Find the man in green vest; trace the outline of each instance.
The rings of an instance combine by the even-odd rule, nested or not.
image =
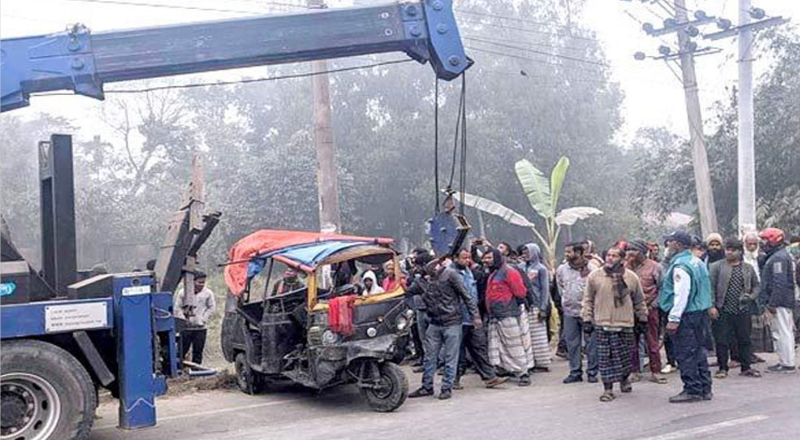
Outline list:
[[[671,256],[670,265],[666,273],[659,295],[659,307],[668,314],[668,323],[666,329],[675,342],[676,356],[684,388],[681,393],[668,399],[672,403],[688,403],[712,399],[711,387],[712,381],[707,358],[707,347],[710,340],[710,319],[708,311],[712,306],[712,294],[709,274],[705,264],[690,252],[690,248],[692,240],[690,235],[682,231],[677,231],[664,238],[668,245]]]

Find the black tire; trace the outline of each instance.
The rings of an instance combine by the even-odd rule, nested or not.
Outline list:
[[[360,389],[362,395],[367,401],[370,407],[377,412],[392,412],[401,406],[408,396],[409,386],[407,378],[403,371],[397,364],[390,362],[383,362],[378,365],[382,381],[386,387],[379,390],[367,388]]]
[[[16,407],[21,418],[13,425],[3,427],[3,437],[22,438],[29,440],[87,440],[93,423],[97,401],[96,389],[89,374],[77,359],[62,348],[46,342],[35,340],[14,340],[3,343],[0,359],[3,407],[4,411],[11,405]],[[19,406],[21,401],[36,404]],[[23,420],[32,415],[30,423]],[[10,421],[4,417],[4,424]]]
[[[248,361],[246,353],[242,352],[238,352],[235,357],[234,361],[237,384],[241,391],[250,395],[255,395],[265,391],[265,381],[262,374],[252,369]]]

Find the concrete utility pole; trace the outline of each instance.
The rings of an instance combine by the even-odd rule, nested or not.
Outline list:
[[[703,124],[694,61],[694,55],[688,44],[690,40],[686,32],[678,31],[680,58],[689,126],[698,205],[698,210],[700,215],[701,231],[704,237],[713,232],[718,232],[718,226],[707,155],[705,138],[703,132]],[[679,24],[688,22],[685,0],[674,0],[676,19]]]
[[[757,229],[756,214],[755,173],[754,150],[754,122],[752,78],[752,47],[753,39],[752,30],[746,26],[739,32],[738,51],[738,74],[739,78],[738,115],[739,126],[738,147],[738,225],[740,234]],[[739,0],[739,27],[750,24],[751,0]]]
[[[733,28],[725,26],[723,31],[704,35],[704,39],[716,40],[738,36],[738,71],[739,77],[738,100],[738,117],[739,129],[737,157],[738,165],[738,227],[741,234],[757,229],[756,210],[754,144],[753,76],[752,72],[753,56],[753,31],[786,23],[788,20],[781,17],[768,17],[763,9],[752,7],[751,0],[739,0],[739,25]]]
[[[338,182],[335,161],[335,149],[332,128],[331,105],[329,87],[329,77],[327,73],[327,61],[321,60],[311,62],[313,77],[313,97],[314,139],[318,168],[317,178],[318,184],[320,228],[321,232],[341,232],[341,224],[338,193]],[[306,0],[309,8],[322,9],[326,7],[324,0]]]

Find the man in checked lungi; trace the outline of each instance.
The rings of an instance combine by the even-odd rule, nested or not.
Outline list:
[[[489,322],[488,330],[489,344],[489,359],[492,365],[514,375],[519,386],[527,386],[531,384],[529,370],[533,365],[533,357],[527,315],[523,318],[522,314],[523,306],[527,293],[522,276],[517,270],[506,264],[500,251],[495,248],[483,256],[483,264],[491,270],[487,283],[486,296],[486,305]]]
[[[629,393],[633,390],[629,377],[631,370],[630,354],[634,343],[634,328],[643,333],[646,329],[648,313],[639,279],[633,271],[625,268],[623,251],[615,246],[607,251],[604,267],[593,271],[588,277],[584,296],[581,316],[583,321],[583,328],[586,333],[595,333],[599,364],[599,372],[605,389],[599,400],[603,402],[614,401],[613,384],[619,382],[621,393]]]

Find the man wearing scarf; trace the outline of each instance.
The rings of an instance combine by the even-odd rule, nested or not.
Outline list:
[[[628,269],[634,271],[639,278],[648,311],[647,327],[645,332],[649,361],[649,367],[651,371],[650,381],[655,383],[662,384],[666,383],[666,378],[659,376],[662,367],[659,343],[660,323],[660,313],[657,302],[659,287],[663,279],[663,269],[661,265],[648,257],[649,248],[648,243],[642,240],[633,240],[628,246],[626,256]],[[634,366],[639,367],[639,355],[638,344],[634,344],[633,352]]]
[[[489,357],[491,364],[497,368],[501,368],[513,374],[517,379],[520,386],[530,386],[530,378],[528,370],[532,354],[529,334],[524,334],[522,330],[520,302],[526,298],[527,291],[520,273],[506,264],[500,251],[495,248],[483,256],[484,267],[490,268],[490,274],[487,281],[486,296],[486,305],[489,322],[488,326],[489,346]]]
[[[634,326],[641,332],[646,328],[648,313],[638,276],[632,271],[625,268],[623,250],[617,247],[611,247],[606,254],[606,261],[602,269],[593,271],[587,279],[582,308],[583,332],[589,334],[595,333],[599,363],[599,369],[605,390],[599,399],[604,402],[609,402],[615,399],[613,384],[619,382],[621,393],[629,393],[633,390],[629,377],[631,370],[630,354],[634,345]]]
[[[584,334],[581,316],[583,297],[587,279],[590,273],[599,267],[586,258],[584,243],[572,243],[565,246],[565,263],[558,267],[556,274],[557,283],[562,296],[563,322],[563,334],[567,345],[570,373],[562,382],[566,384],[582,382],[583,378],[582,363],[582,346],[585,339],[588,361],[587,375],[589,382],[593,383],[597,382],[598,367],[597,350],[593,333]]]
[[[533,243],[525,244],[527,263],[525,269],[526,276],[530,282],[529,302],[530,306],[529,323],[534,361],[534,371],[548,372],[551,361],[551,354],[547,334],[547,312],[550,307],[550,283],[548,269],[541,263],[541,251],[539,246]]]
[[[682,392],[670,398],[669,403],[689,403],[712,399],[712,382],[707,357],[708,347],[710,340],[710,319],[708,311],[712,306],[712,296],[710,279],[706,264],[691,253],[692,237],[683,231],[677,231],[664,238],[669,244],[670,265],[665,275],[659,295],[659,307],[668,313],[667,333],[673,337],[678,365],[684,386]]]

